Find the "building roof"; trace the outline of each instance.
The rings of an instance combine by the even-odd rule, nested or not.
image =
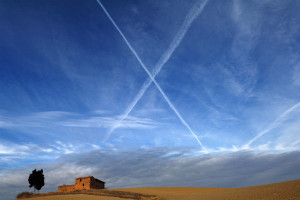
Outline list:
[[[77,179],[75,180],[80,179],[92,178],[95,179],[97,181],[99,181],[105,183],[105,182],[95,178],[92,176],[88,176],[86,177],[81,177],[75,178]]]

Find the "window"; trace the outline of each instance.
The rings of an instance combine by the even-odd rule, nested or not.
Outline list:
[[[83,185],[84,187],[84,184]]]
[[[81,178],[80,181],[81,183]]]

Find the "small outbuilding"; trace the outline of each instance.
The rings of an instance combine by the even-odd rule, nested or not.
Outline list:
[[[79,177],[75,179],[75,184],[73,185],[66,185],[58,186],[58,192],[67,192],[79,190],[83,190],[98,189],[104,189],[105,187],[105,182],[102,181],[93,177],[94,176],[90,176],[86,177]]]

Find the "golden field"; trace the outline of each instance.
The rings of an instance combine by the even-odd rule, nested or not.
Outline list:
[[[145,188],[139,188],[117,189],[120,191],[126,191],[147,194],[154,194],[159,196],[166,200],[260,200],[300,200],[300,180],[264,185],[251,187],[237,188],[197,188],[177,187]]]
[[[182,187],[158,187],[136,188],[111,189],[106,191],[114,193],[118,191],[123,192],[129,192],[126,194],[132,194],[136,193],[148,195],[153,195],[158,196],[165,200],[300,200],[300,180],[296,180],[292,181],[278,183],[251,187],[237,188],[204,188]],[[90,200],[120,200],[126,198],[122,198],[110,196],[99,196],[83,194],[71,194],[67,195],[56,195],[41,197],[27,198],[27,200],[77,200],[81,199]],[[154,199],[156,198],[150,197],[139,197],[145,199]],[[130,198],[133,199],[139,199],[137,198]],[[126,199],[128,200],[128,195]]]
[[[115,197],[99,196],[94,195],[80,194],[71,194],[69,195],[56,195],[40,197],[26,198],[26,200],[123,200],[124,198]]]

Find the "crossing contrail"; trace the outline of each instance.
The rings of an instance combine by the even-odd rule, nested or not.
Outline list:
[[[157,74],[161,71],[162,68],[169,59],[182,40],[189,29],[193,21],[200,15],[208,1],[209,0],[206,0],[202,2],[197,2],[190,10],[188,14],[187,14],[183,23],[180,28],[177,32],[174,38],[168,48],[156,64],[152,73],[153,78],[155,78]],[[121,116],[118,122],[110,129],[106,138],[107,139],[115,129],[119,127],[124,119],[126,118],[135,106],[139,101],[151,84],[152,82],[151,78],[148,78],[144,83],[142,87],[139,91],[132,103],[127,107],[125,111]]]
[[[170,107],[175,113],[178,117],[184,126],[186,126],[186,127],[195,138],[199,144],[202,148],[202,149],[206,150],[202,143],[201,142],[198,138],[196,134],[195,134],[187,123],[182,117],[175,107],[170,101],[152,75],[142,61],[125,36],[114,21],[111,17],[110,15],[100,1],[101,0],[97,0],[98,3],[101,7],[107,16],[113,24],[127,45],[134,55],[138,61],[150,78],[151,80],[156,86],[166,101]],[[202,10],[204,7],[203,5],[203,7]]]
[[[259,138],[261,137],[270,131],[275,128],[284,120],[285,116],[286,116],[293,111],[299,107],[300,107],[300,102],[298,102],[298,103],[291,107],[285,111],[275,120],[264,130],[262,131],[256,136],[252,139],[245,145],[244,144],[244,148],[247,148],[254,142]]]

